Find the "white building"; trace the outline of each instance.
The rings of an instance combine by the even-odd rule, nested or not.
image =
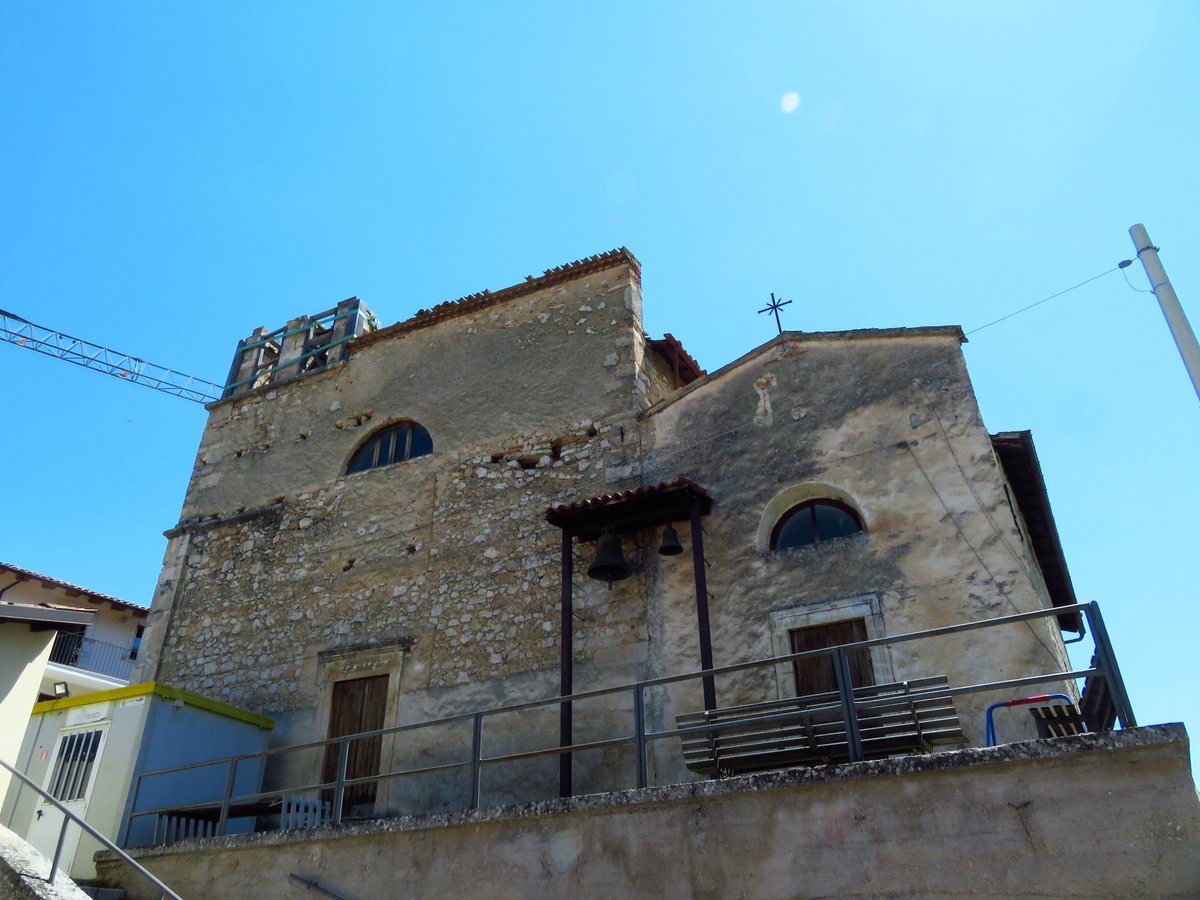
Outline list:
[[[85,610],[94,614],[89,623],[72,622],[63,625],[57,632],[40,683],[37,699],[42,700],[65,696],[75,696],[127,686],[138,654],[148,610],[136,604],[46,575],[0,561],[0,600],[40,607]]]

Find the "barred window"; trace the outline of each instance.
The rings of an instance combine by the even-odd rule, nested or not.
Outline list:
[[[390,465],[432,453],[432,439],[427,430],[416,422],[406,420],[386,426],[370,436],[353,455],[347,467],[347,474]]]
[[[782,516],[775,526],[771,536],[770,549],[779,550],[809,545],[857,533],[863,531],[863,524],[855,511],[845,504],[831,499],[820,499],[806,502],[794,507]]]
[[[47,790],[55,799],[65,802],[81,799],[85,796],[104,733],[104,728],[92,731],[71,733],[62,736]]]

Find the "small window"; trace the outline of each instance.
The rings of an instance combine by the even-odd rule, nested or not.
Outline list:
[[[145,625],[138,625],[133,640],[128,656],[129,660],[137,660],[145,629]]]
[[[858,516],[849,506],[834,500],[823,499],[809,501],[794,507],[785,514],[775,526],[771,536],[770,549],[779,550],[809,545],[851,535],[863,531],[863,525]]]
[[[104,729],[85,732],[77,732],[62,736],[59,743],[57,757],[46,789],[49,794],[59,801],[67,802],[82,799],[85,795],[91,780],[93,768],[98,754]]]
[[[355,473],[404,461],[431,453],[433,448],[432,440],[427,430],[415,422],[403,421],[385,427],[376,432],[356,451],[347,467],[347,473]]]

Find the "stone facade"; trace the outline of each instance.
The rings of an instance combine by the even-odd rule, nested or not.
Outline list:
[[[642,332],[639,265],[627,251],[613,251],[498,292],[472,296],[350,341],[349,360],[213,404],[179,523],[172,530],[141,656],[142,674],[276,718],[275,742],[285,745],[327,736],[332,685],[345,678],[388,675],[386,727],[556,694],[559,674],[560,533],[543,516],[546,508],[687,476],[705,487],[715,504],[704,524],[715,663],[732,664],[786,652],[789,629],[861,616],[876,637],[1048,607],[1052,599],[975,403],[954,327],[784,334],[713,374],[682,378]],[[583,576],[593,545],[579,545],[575,570],[575,690],[605,687],[699,668],[692,567],[657,554],[658,530],[623,539],[635,575],[608,588]],[[1064,664],[1062,641],[1050,618],[1001,633],[874,651],[876,672],[895,679],[942,673],[958,684],[1043,671]],[[793,550],[770,551],[771,528],[789,508],[814,497],[835,499],[857,512],[865,528],[857,535]],[[379,428],[404,420],[419,422],[433,438],[433,453],[381,468],[346,475],[351,455]],[[787,675],[762,673],[721,682],[721,702],[767,699],[792,690]],[[456,731],[438,745],[392,742],[385,751],[399,766],[453,756],[470,736]],[[611,707],[600,713],[577,710],[577,737],[628,731],[628,709]],[[579,789],[608,789],[610,769],[628,766],[627,752],[613,750],[583,763]],[[518,747],[529,734],[553,735],[558,713],[549,710],[496,735],[494,749]],[[438,807],[439,787],[402,789],[392,784],[379,802],[389,808]],[[698,702],[696,690],[667,690],[648,714],[661,727]],[[513,784],[552,783],[552,757],[495,786],[494,799],[521,799]],[[656,745],[651,765],[658,781],[687,779],[675,749]],[[982,697],[959,706],[970,740],[982,739]]]

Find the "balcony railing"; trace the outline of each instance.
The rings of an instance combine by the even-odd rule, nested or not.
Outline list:
[[[131,675],[134,661],[131,657],[132,647],[121,646],[101,641],[81,635],[59,631],[51,651],[50,662],[68,666],[127,681]]]
[[[923,647],[946,637],[955,642],[965,633],[1017,627],[1071,613],[1083,614],[1093,641],[1092,662],[1085,668],[1055,665],[1018,677],[948,683],[932,691],[918,685],[901,699],[910,703],[1007,696],[1048,685],[1067,686],[1090,712],[1087,730],[1104,731],[1137,725],[1098,606],[1086,603],[914,632],[557,697],[449,716],[438,719],[143,773],[135,776],[125,832],[125,846],[168,843],[185,838],[226,835],[233,819],[242,820],[241,828],[304,828],[342,822],[347,799],[355,791],[399,779],[458,772],[463,809],[479,807],[483,769],[555,757],[562,763],[583,752],[623,746],[633,749],[628,772],[618,789],[651,785],[648,752],[660,742],[714,733],[713,723],[655,730],[654,721],[666,724],[671,714],[661,705],[675,687],[738,673],[760,673],[760,685],[798,660],[832,657],[838,685],[829,704],[815,709],[817,714],[845,724],[840,759],[855,762],[871,756],[863,742],[863,727],[897,702],[895,696],[874,696],[853,683],[848,659],[852,651],[917,646],[907,654],[920,659]],[[612,715],[630,716],[618,735],[562,745],[556,740],[506,753],[484,753],[485,724],[503,716],[575,707],[600,698],[616,702]],[[468,751],[463,758],[406,768],[385,764],[373,774],[360,776],[350,771],[355,748],[401,734],[418,746],[427,746],[428,729],[461,728],[459,746]],[[312,752],[337,762],[320,782],[283,775],[276,790],[245,793],[239,790],[249,769],[261,773],[265,764]],[[974,635],[957,646],[959,653],[975,654],[987,637]],[[928,673],[906,673],[905,678],[928,681]]]

